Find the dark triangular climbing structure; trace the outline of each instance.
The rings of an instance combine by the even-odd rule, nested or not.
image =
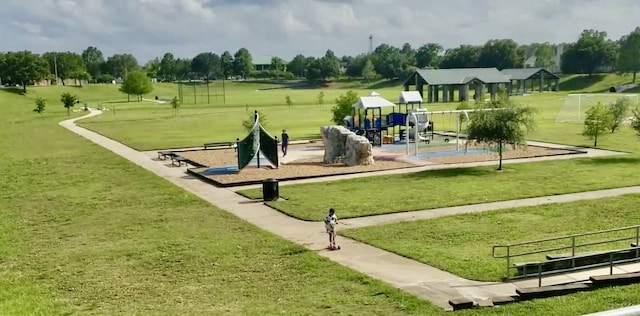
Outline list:
[[[259,116],[256,110],[254,116],[254,125],[245,138],[237,142],[238,156],[238,170],[241,170],[247,166],[257,156],[258,166],[260,165],[260,152],[262,152],[267,160],[274,166],[277,168],[279,166],[278,157],[278,140],[269,134],[259,122]]]

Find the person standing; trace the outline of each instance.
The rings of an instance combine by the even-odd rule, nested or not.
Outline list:
[[[285,155],[286,157],[287,151],[289,140],[289,136],[286,131],[286,130],[283,129],[281,136],[281,149],[284,157]]]
[[[338,224],[338,220],[336,215],[335,214],[335,210],[332,208],[329,209],[329,213],[324,219],[325,227],[329,237],[330,244],[328,248],[332,250],[340,249],[336,246],[335,238],[336,232],[335,226]]]

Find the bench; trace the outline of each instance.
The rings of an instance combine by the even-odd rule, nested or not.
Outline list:
[[[183,165],[187,166],[188,162],[189,161],[185,158],[180,156],[175,156],[171,157],[172,161],[172,165],[178,166],[179,167]]]
[[[207,143],[203,144],[204,149],[212,148],[225,147],[235,147],[235,143],[233,142],[209,142],[211,143]]]
[[[159,151],[158,154],[158,159],[165,160],[168,158],[171,158],[176,156],[176,154],[174,152],[170,151]]]

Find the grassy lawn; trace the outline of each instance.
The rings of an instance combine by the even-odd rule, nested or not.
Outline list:
[[[280,314],[323,315],[327,313],[369,315],[443,315],[448,314],[421,300],[319,257],[313,253],[258,229],[202,201],[128,162],[57,126],[57,122],[67,116],[59,101],[61,91],[75,91],[83,101],[97,103],[106,100],[124,100],[123,96],[108,86],[33,88],[25,97],[0,90],[0,159],[0,196],[2,200],[0,230],[0,310],[7,315],[116,314],[170,315],[185,314],[271,315]],[[461,315],[575,315],[629,305],[637,302],[638,285],[511,305],[493,309],[462,311]],[[35,96],[44,96],[50,104],[42,118],[31,112]],[[117,103],[117,116],[151,104]],[[141,122],[132,121],[130,127]]]
[[[31,111],[30,99],[0,91],[1,104],[0,139],[2,145],[0,172],[0,272],[0,311],[8,315],[117,314],[171,315],[186,314],[274,315],[279,314],[324,314],[328,313],[383,315],[416,314],[439,314],[439,310],[428,303],[320,257],[302,247],[280,239],[212,206],[140,168],[57,126],[57,121],[66,117],[65,109],[52,107],[42,120]]]
[[[340,230],[341,234],[428,264],[464,277],[478,280],[497,281],[506,275],[505,259],[493,259],[492,254],[492,246],[501,245],[628,226],[639,224],[640,216],[637,211],[640,195],[627,195],[625,196],[589,201],[582,201],[563,204],[553,204],[540,206],[443,217],[429,220],[406,222],[379,226]],[[630,240],[614,245],[606,245],[602,248],[580,248],[580,253],[600,249],[613,249],[628,247]],[[513,262],[527,262],[544,258],[545,254],[515,258]],[[566,239],[563,243],[546,243],[538,247],[547,248],[571,245]],[[610,239],[620,234],[594,236],[597,240]],[[595,239],[581,238],[576,243],[584,243]],[[532,249],[523,247],[513,251],[522,252]],[[567,253],[567,249],[555,253]],[[626,231],[626,236],[630,236],[630,232]]]
[[[184,104],[175,117],[169,104],[138,104],[134,102],[119,107],[115,115],[107,114],[84,120],[80,124],[85,127],[122,142],[139,150],[145,150],[200,146],[204,143],[216,141],[234,141],[247,135],[241,124],[257,109],[262,112],[266,118],[266,129],[277,136],[285,128],[293,139],[320,138],[320,126],[332,124],[330,110],[336,98],[348,90],[340,89],[295,89],[285,88],[261,90],[272,86],[263,84],[230,82],[226,86],[226,104],[220,99],[216,102],[212,100],[210,104]],[[391,99],[397,99],[400,90],[393,88],[383,88],[377,91]],[[316,105],[319,92],[324,91],[324,105],[320,106]],[[176,89],[172,84],[157,84],[165,90]],[[293,103],[291,108],[285,104],[286,96],[290,96]],[[370,90],[355,90],[362,95],[368,94]]]
[[[497,173],[494,166],[457,169],[430,170],[417,173],[370,177],[337,181],[281,186],[279,194],[289,200],[268,202],[272,206],[292,216],[305,220],[320,221],[327,208],[336,208],[339,217],[347,218],[481,203],[586,191],[636,185],[640,185],[640,180],[630,173],[640,161],[637,155],[627,155],[609,158],[577,159],[506,165],[506,170]],[[240,192],[252,198],[261,198],[261,189],[253,189]]]

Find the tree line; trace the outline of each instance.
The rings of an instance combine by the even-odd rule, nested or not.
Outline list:
[[[142,66],[132,54],[116,54],[106,58],[98,48],[90,46],[80,54],[72,52],[47,52],[40,55],[25,51],[0,53],[0,77],[3,82],[22,85],[26,91],[27,85],[35,81],[58,78],[100,83],[107,83],[117,79],[123,79],[130,73],[137,70],[143,71],[148,77],[162,81],[189,80],[193,79],[210,80],[235,77],[253,78],[304,79],[311,81],[326,80],[342,76],[371,80],[376,77],[391,79],[403,78],[417,69],[428,68],[467,68],[471,67],[522,68],[526,66],[549,68],[554,66],[559,48],[564,48],[560,58],[561,72],[566,73],[582,73],[590,75],[598,71],[607,70],[622,73],[633,73],[635,82],[636,73],[640,70],[640,27],[616,41],[608,38],[606,32],[589,29],[582,32],[576,42],[564,44],[538,43],[521,45],[510,39],[493,39],[482,45],[464,45],[446,50],[439,44],[430,42],[414,49],[408,42],[400,47],[382,43],[370,53],[339,57],[330,49],[321,57],[297,55],[288,63],[279,57],[273,57],[266,69],[257,70],[254,66],[252,56],[248,49],[242,47],[232,55],[228,50],[219,55],[212,52],[202,52],[191,58],[177,58],[171,53],[152,59]],[[526,60],[535,56],[535,62],[531,65],[525,65]]]

